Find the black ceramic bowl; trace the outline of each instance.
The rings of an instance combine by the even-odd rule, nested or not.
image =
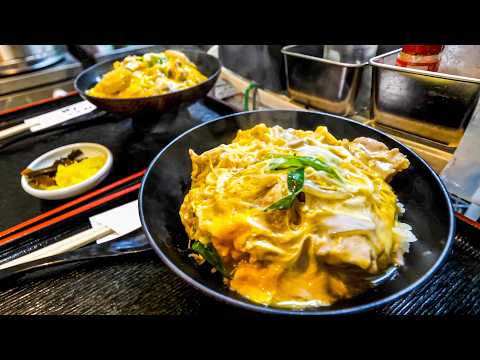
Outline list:
[[[442,182],[434,172],[420,157],[397,141],[378,131],[342,117],[316,112],[275,110],[240,113],[224,117],[196,127],[179,136],[157,155],[149,167],[143,181],[140,193],[140,214],[143,227],[154,249],[167,266],[189,283],[207,294],[227,303],[247,309],[276,314],[324,315],[357,313],[384,305],[417,288],[427,281],[444,261],[451,247],[455,230],[455,220],[449,196]],[[232,140],[238,129],[246,129],[263,122],[268,126],[280,125],[284,128],[311,130],[324,124],[335,137],[351,139],[362,136],[371,137],[384,143],[390,148],[397,148],[411,160],[409,169],[396,175],[391,184],[399,199],[405,206],[406,212],[402,220],[412,226],[418,241],[412,244],[410,251],[406,256],[406,263],[395,278],[378,287],[347,301],[341,301],[331,306],[301,311],[286,310],[258,305],[234,293],[224,286],[220,278],[196,266],[187,256],[188,239],[179,216],[179,208],[190,185],[191,165],[188,153],[190,147],[198,154]]]
[[[204,98],[212,88],[220,75],[221,70],[221,66],[217,58],[201,51],[185,50],[181,50],[208,79],[200,84],[181,90],[155,96],[136,98],[119,99],[101,98],[88,95],[86,91],[96,85],[101,79],[104,74],[112,70],[114,62],[124,58],[125,55],[95,65],[87,69],[78,75],[74,84],[76,89],[83,98],[89,101],[101,109],[114,113],[132,116],[135,115],[147,115],[161,113],[174,109],[181,105],[187,105]],[[148,51],[144,50],[130,55],[140,55]]]

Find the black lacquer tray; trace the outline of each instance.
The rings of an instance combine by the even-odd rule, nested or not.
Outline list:
[[[153,252],[113,259],[101,259],[38,271],[16,282],[0,283],[0,314],[149,314],[257,317],[261,315],[231,307],[207,297],[178,277],[165,266]],[[58,146],[81,141],[99,142],[110,148],[114,156],[114,168],[103,184],[107,184],[141,170],[145,169],[158,152],[177,135],[191,127],[235,111],[224,103],[208,97],[194,105],[173,111],[149,122],[98,113],[77,124],[23,139],[2,148],[0,143],[0,183],[2,190],[0,197],[0,231],[61,204],[61,202],[48,202],[32,198],[22,190],[18,173],[24,166],[43,153]],[[452,252],[447,260],[428,282],[410,294],[375,312],[382,314],[480,314],[480,231],[462,221],[457,221],[457,237]],[[87,213],[47,233],[42,233],[23,240],[20,245],[0,247],[0,262],[31,246],[55,241],[55,237],[64,236],[80,231],[88,226],[88,218],[91,214]],[[77,94],[9,113],[0,116],[0,123],[13,122],[63,107],[82,100]],[[138,194],[134,194],[120,202],[132,201]],[[111,207],[118,206],[118,202],[107,205]]]

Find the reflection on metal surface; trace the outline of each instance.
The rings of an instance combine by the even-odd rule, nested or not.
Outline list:
[[[282,49],[285,59],[288,92],[291,98],[300,102],[331,113],[341,115],[350,115],[353,111],[355,100],[358,90],[362,72],[367,63],[342,63],[323,58],[323,46],[317,46],[291,45]]]
[[[0,95],[8,94],[36,87],[63,81],[73,78],[82,71],[81,64],[72,57],[67,55],[62,62],[50,67],[32,72],[6,77],[0,78]]]
[[[74,91],[73,81],[72,79],[64,82],[56,83],[27,90],[0,96],[0,112],[4,110],[10,109],[44,99],[52,97],[57,97],[61,94],[70,93],[68,92]]]
[[[480,90],[480,79],[468,78],[459,76],[398,67],[391,65],[400,50],[374,57],[371,62],[373,69],[373,117],[376,122],[453,146],[457,145],[462,136],[477,103]]]
[[[65,47],[61,45],[0,45],[0,75],[12,75],[42,68],[53,64],[63,59],[65,52]]]

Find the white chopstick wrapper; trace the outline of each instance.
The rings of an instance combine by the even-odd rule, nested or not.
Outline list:
[[[110,241],[119,237],[127,234],[141,227],[140,217],[138,211],[138,199],[122,206],[89,218],[92,228],[103,226],[111,228],[114,233],[97,240],[98,244],[105,242]]]
[[[5,139],[18,134],[29,131],[34,132],[42,130],[55,125],[63,123],[80,116],[91,112],[96,109],[95,105],[86,100],[62,108],[57,110],[46,113],[26,120],[20,124],[0,131],[0,140]]]
[[[57,110],[28,119],[23,122],[26,124],[31,125],[30,130],[32,132],[36,132],[55,125],[59,124],[77,117],[88,113],[94,110],[97,107],[90,102],[85,100]]]
[[[92,228],[50,245],[15,259],[4,264],[0,265],[0,270],[13,266],[74,250],[97,240],[98,243],[109,241],[129,233],[141,227],[141,225],[138,213],[138,200],[137,200],[89,218]]]

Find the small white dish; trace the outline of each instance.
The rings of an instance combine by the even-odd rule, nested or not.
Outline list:
[[[30,186],[25,176],[21,176],[21,184],[24,190],[29,194],[40,199],[51,200],[61,200],[79,195],[91,189],[103,181],[110,172],[113,162],[113,156],[109,149],[102,145],[94,143],[76,143],[57,148],[42,155],[28,165],[29,169],[35,170],[52,165],[54,161],[69,155],[71,151],[77,149],[81,150],[86,157],[90,157],[103,155],[106,156],[106,162],[100,170],[92,176],[84,181],[65,188],[50,190],[42,190],[36,189]]]

